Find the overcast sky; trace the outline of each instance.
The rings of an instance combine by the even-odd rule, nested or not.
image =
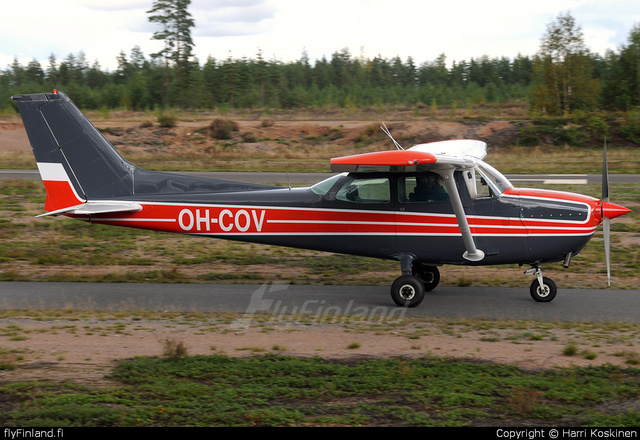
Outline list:
[[[305,50],[312,62],[347,47],[353,56],[392,58],[399,55],[404,62],[410,55],[418,65],[444,53],[449,63],[483,56],[515,58],[519,54],[532,56],[537,52],[547,25],[563,13],[570,12],[582,29],[586,45],[593,52],[604,54],[607,49],[617,50],[626,43],[631,29],[640,23],[640,0],[322,0],[192,0],[189,10],[196,22],[192,31],[196,55],[203,64],[209,55],[219,59],[248,57],[253,59],[260,50],[264,58],[286,61],[298,60]],[[147,57],[161,48],[161,43],[150,38],[158,26],[147,21],[153,0],[14,0],[0,13],[0,69],[5,69],[16,57],[24,65],[34,58],[46,66],[52,52],[60,62],[70,53],[84,52],[90,65],[97,60],[103,69],[114,70],[117,65],[116,58],[122,50],[129,56],[134,46],[139,46]]]

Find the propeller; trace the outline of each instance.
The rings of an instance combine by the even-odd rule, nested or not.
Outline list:
[[[610,221],[612,219],[625,214],[631,211],[630,209],[611,203],[610,202],[608,168],[606,139],[605,137],[604,144],[603,160],[602,183],[601,218],[603,225],[606,264],[607,268],[607,278],[608,286],[611,286],[611,273],[610,250]]]
[[[609,216],[605,215],[604,208],[605,210],[605,202],[609,203],[609,190],[608,167],[607,160],[606,137],[604,143],[603,163],[602,180],[602,201],[601,205],[603,210],[602,215],[604,237],[605,255],[607,271],[607,278],[608,286],[611,286],[610,277],[611,279],[610,271],[611,273],[610,262],[610,220]]]

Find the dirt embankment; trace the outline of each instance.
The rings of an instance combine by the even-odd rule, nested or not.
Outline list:
[[[236,328],[233,322],[215,322],[216,318],[198,323],[190,322],[188,317],[174,320],[103,319],[99,315],[82,320],[62,318],[53,320],[35,319],[27,315],[0,319],[0,363],[7,365],[13,364],[16,368],[0,370],[0,383],[29,380],[73,381],[79,383],[104,383],[114,361],[140,356],[161,356],[168,341],[183,344],[189,355],[219,354],[242,357],[271,353],[304,357],[323,357],[329,359],[392,358],[396,357],[413,358],[432,355],[477,361],[504,363],[534,370],[610,364],[626,366],[629,359],[638,359],[628,340],[636,337],[623,330],[619,334],[594,335],[600,330],[585,331],[543,328],[522,329],[502,327],[478,330],[470,326],[421,322],[399,325],[392,322],[386,327],[377,323],[329,324],[318,323],[310,325],[307,321],[266,324],[261,316],[254,322],[238,316],[244,327]],[[570,356],[564,353],[569,343],[577,347],[575,355]]]
[[[277,149],[284,144],[293,145],[301,143],[317,146],[320,152],[342,152],[349,154],[365,145],[367,150],[390,149],[393,145],[380,129],[381,123],[369,121],[277,121],[265,119],[261,120],[236,120],[237,129],[231,133],[233,142],[239,143],[249,152],[253,150],[268,154],[270,149]],[[175,150],[189,148],[193,151],[199,151],[210,146],[205,140],[209,139],[207,128],[211,121],[178,122],[174,128],[163,128],[152,122],[119,120],[99,120],[94,123],[115,147],[125,152],[137,154],[171,153]],[[397,141],[406,148],[418,143],[460,138],[484,140],[491,147],[507,146],[516,142],[519,130],[518,123],[506,121],[470,122],[440,121],[406,121],[386,124]],[[19,120],[9,121],[0,121],[0,152],[31,152],[30,145],[22,124]]]

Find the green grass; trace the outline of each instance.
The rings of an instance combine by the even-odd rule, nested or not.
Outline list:
[[[1,426],[35,427],[150,426],[500,426],[514,422],[534,426],[639,426],[640,412],[632,406],[627,410],[620,409],[640,398],[640,387],[637,380],[640,370],[607,366],[535,372],[530,372],[511,366],[425,357],[413,360],[395,359],[356,361],[329,361],[318,358],[307,359],[267,354],[244,359],[220,355],[172,357],[141,357],[120,362],[110,374],[112,385],[95,387],[66,383],[29,382],[8,384],[0,387],[3,403],[0,421]]]
[[[239,347],[239,356],[229,356],[224,353],[189,355],[187,346],[179,339],[166,338],[160,356],[142,356],[116,361],[110,370],[101,370],[107,381],[85,383],[74,380],[29,380],[0,382],[0,426],[14,427],[263,426],[596,426],[620,427],[637,426],[640,421],[637,342],[640,325],[627,323],[555,323],[515,320],[411,318],[372,320],[359,316],[345,316],[340,325],[345,332],[344,348],[359,348],[359,334],[393,334],[419,343],[420,336],[444,334],[466,339],[468,332],[482,332],[486,345],[503,341],[535,351],[534,343],[571,341],[556,356],[591,358],[605,348],[626,362],[624,367],[604,363],[599,366],[527,370],[516,366],[473,359],[437,357],[428,352],[417,357],[324,359],[282,355],[288,350],[280,345]],[[2,345],[11,345],[13,340],[26,340],[25,349],[0,349],[0,369],[16,372],[47,361],[39,352],[28,349],[28,340],[37,337],[34,333],[136,337],[136,332],[152,331],[145,323],[156,322],[179,333],[188,328],[207,333],[215,344],[216,334],[227,334],[229,324],[239,319],[237,314],[113,311],[33,310],[1,310],[0,314]],[[288,325],[288,317],[257,316],[253,324],[268,332]],[[299,323],[333,325],[335,317],[298,316]],[[64,353],[52,352],[56,363],[64,361]],[[30,328],[29,322],[38,322],[37,330]]]

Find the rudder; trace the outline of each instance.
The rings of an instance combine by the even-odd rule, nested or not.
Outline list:
[[[65,94],[55,90],[51,93],[16,95],[12,97],[17,104],[43,180],[47,191],[47,200],[45,208],[50,211],[68,207],[70,203],[78,204],[91,200],[133,195],[135,166],[125,160]],[[61,182],[68,182],[70,186]]]

